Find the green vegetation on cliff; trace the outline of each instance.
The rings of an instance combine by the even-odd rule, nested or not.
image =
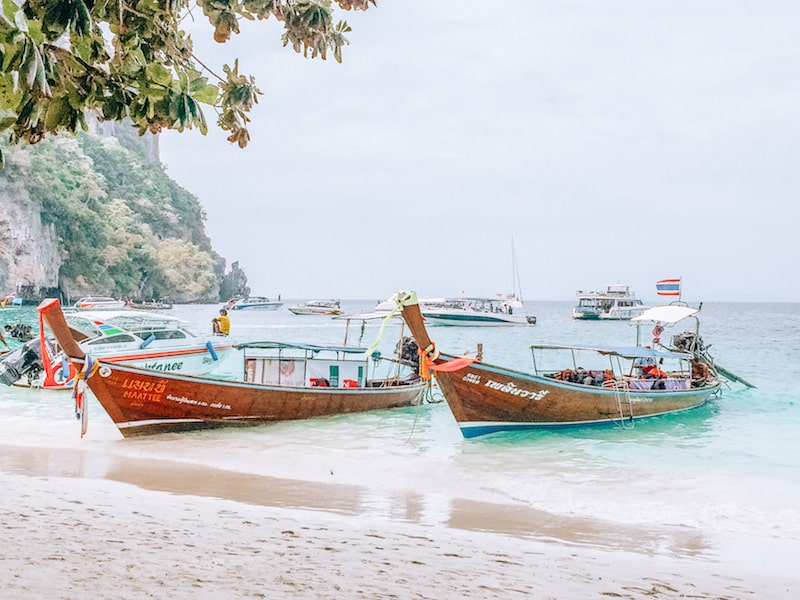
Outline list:
[[[148,155],[136,136],[127,136],[128,128],[117,138],[88,134],[50,138],[36,145],[9,148],[6,168],[0,172],[0,177],[21,184],[28,192],[31,202],[40,207],[42,222],[55,226],[62,262],[58,284],[62,292],[72,297],[82,294],[107,294],[119,297],[146,298],[170,296],[177,301],[217,301],[225,261],[214,252],[204,229],[205,215],[196,197],[170,179],[159,162]]]

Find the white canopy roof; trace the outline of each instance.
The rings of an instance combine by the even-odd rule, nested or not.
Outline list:
[[[700,311],[698,309],[683,305],[665,305],[663,306],[658,306],[648,309],[638,316],[633,318],[632,321],[647,321],[672,324],[693,315]]]

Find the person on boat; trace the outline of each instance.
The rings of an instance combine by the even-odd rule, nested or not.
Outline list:
[[[642,368],[642,377],[646,379],[659,379],[664,378],[668,375],[664,371],[660,369],[658,365],[652,364]]]
[[[10,349],[10,347],[2,333],[1,331],[0,333],[0,342],[5,345],[5,347]],[[10,325],[6,325],[5,328],[7,332],[10,328]]]
[[[691,362],[691,375],[693,380],[699,382],[703,382],[708,381],[709,377],[709,370],[707,365],[703,362],[694,358]]]
[[[19,323],[13,326],[9,325],[4,325],[5,333],[18,341],[25,342],[29,341],[35,337],[33,333],[30,325]]]
[[[214,334],[227,336],[230,332],[230,319],[227,315],[227,310],[223,307],[219,312],[219,316],[212,319],[212,325]]]
[[[650,356],[641,356],[634,359],[633,364],[633,375],[637,377],[645,377],[645,369],[650,368],[656,365],[656,361],[654,357]],[[645,346],[646,349],[651,349],[651,346]]]

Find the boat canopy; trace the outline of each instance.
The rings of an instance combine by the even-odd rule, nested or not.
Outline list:
[[[388,311],[374,311],[376,312],[362,313],[346,314],[333,316],[332,319],[341,320],[359,320],[364,321],[377,320],[386,318]],[[400,317],[399,312],[396,317]]]
[[[664,305],[651,308],[645,311],[640,315],[633,318],[632,321],[637,322],[646,321],[673,324],[686,318],[694,315],[700,310],[684,305]]]
[[[143,311],[132,309],[124,309],[116,311],[112,310],[94,311],[88,310],[77,313],[69,313],[69,319],[80,319],[89,320],[122,322],[127,321],[135,322],[144,321],[159,321],[179,323],[186,323],[178,318],[173,316],[156,314],[148,311]]]
[[[654,349],[642,346],[621,347],[613,346],[606,347],[592,346],[575,346],[538,344],[530,346],[532,349],[555,350],[580,351],[595,352],[604,355],[617,356],[629,359],[654,357],[656,358],[688,359],[692,358],[691,354],[680,352]]]
[[[142,311],[129,310],[116,312],[112,311],[93,312],[85,311],[67,314],[67,320],[69,324],[76,327],[93,331],[102,331],[104,326],[111,326],[131,332],[138,331],[161,329],[186,329],[186,323],[179,318]]]
[[[236,345],[236,349],[266,349],[277,350],[292,349],[303,350],[312,352],[329,351],[353,354],[364,354],[367,349],[363,347],[345,346],[323,346],[311,344],[301,343],[266,341],[255,341]]]

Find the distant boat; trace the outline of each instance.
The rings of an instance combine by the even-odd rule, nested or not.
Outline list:
[[[701,405],[710,397],[719,393],[722,384],[717,373],[729,374],[715,364],[699,335],[698,309],[685,306],[665,306],[653,308],[638,318],[640,323],[656,323],[653,333],[656,340],[665,327],[692,317],[696,324],[694,329],[675,336],[671,346],[657,349],[639,345],[627,347],[594,346],[590,347],[537,344],[532,346],[534,363],[532,372],[528,373],[483,363],[475,359],[441,354],[429,337],[413,293],[401,297],[402,315],[419,347],[424,349],[427,368],[421,371],[433,375],[463,434],[467,438],[500,431],[512,431],[596,424],[615,424],[628,427],[637,419],[687,410]],[[541,364],[543,352],[555,358],[545,366]],[[641,337],[637,328],[637,343]]]
[[[342,314],[341,304],[339,300],[311,300],[302,305],[289,307],[289,311],[297,315],[338,315]]]
[[[580,290],[576,293],[578,300],[577,304],[573,309],[573,318],[581,320],[629,320],[643,313],[647,308],[640,299],[635,297],[635,293],[630,290],[629,286],[621,284],[610,284],[605,290],[595,291],[586,291]]]
[[[385,300],[378,302],[374,308],[374,312],[378,313],[391,312],[397,307],[397,294],[394,294]],[[447,299],[443,297],[438,298],[422,298],[418,299],[419,305],[422,307],[441,303],[446,301]]]
[[[250,310],[254,309],[269,310],[276,310],[282,306],[283,306],[283,302],[274,300],[264,297],[251,296],[249,297],[243,298],[229,304],[228,308],[232,310]]]
[[[73,307],[78,310],[111,310],[120,309],[125,307],[125,302],[122,300],[118,300],[111,297],[101,296],[87,296],[80,299],[74,303]]]
[[[523,304],[518,298],[514,297],[504,299],[500,298],[458,298],[446,299],[439,303],[428,302],[420,309],[426,322],[435,325],[468,326],[497,326],[520,325],[534,325],[537,319],[533,316],[526,316],[523,312]]]
[[[18,308],[23,306],[23,300],[22,296],[18,295],[17,292],[13,292],[5,296],[0,302],[0,308]]]
[[[367,353],[364,348],[292,344],[277,342],[253,342],[238,347],[244,350],[244,371],[242,380],[220,379],[160,372],[94,358],[87,355],[74,339],[57,300],[47,299],[40,304],[39,311],[73,364],[86,376],[78,384],[76,401],[82,421],[82,434],[86,429],[86,409],[81,390],[84,385],[89,387],[124,437],[227,426],[249,426],[275,422],[417,405],[425,386],[414,365],[406,361]],[[411,356],[418,357],[415,346]]]
[[[121,362],[158,371],[198,374],[208,373],[234,346],[228,338],[195,336],[181,320],[169,316],[129,309],[117,311],[76,311],[67,315],[68,323],[84,352],[112,363]],[[8,385],[14,384],[51,389],[67,389],[73,385],[76,373],[58,347],[47,335],[40,315],[38,339],[28,342],[13,356],[5,357],[0,363],[0,381]]]
[[[499,294],[495,297],[471,297],[447,298],[441,301],[419,301],[419,307],[426,323],[437,325],[464,326],[505,326],[514,325],[523,326],[536,324],[536,316],[525,315],[515,251],[513,240],[511,245],[512,255],[512,272],[513,292],[504,297]]]
[[[168,299],[165,298],[160,300],[142,301],[141,302],[131,301],[126,302],[126,307],[138,310],[169,310],[173,308],[172,302]]]

